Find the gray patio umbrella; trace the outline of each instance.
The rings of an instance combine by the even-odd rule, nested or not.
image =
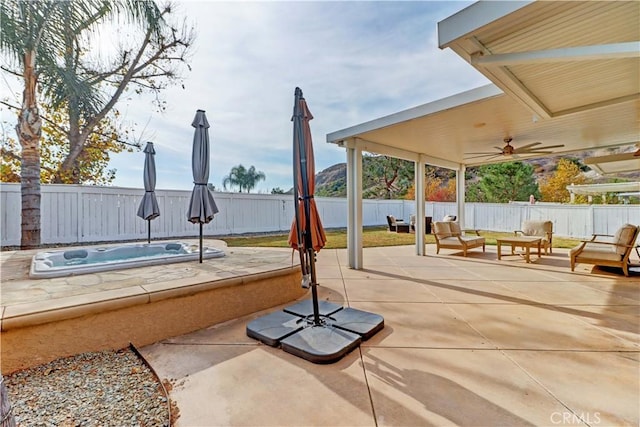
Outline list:
[[[147,221],[148,235],[148,243],[150,243],[150,237],[151,233],[150,228],[150,221],[160,216],[160,213],[155,192],[156,178],[155,157],[154,159],[155,152],[154,147],[152,142],[148,142],[144,150],[145,156],[144,170],[143,172],[145,193],[138,208],[137,215],[138,216]]]
[[[211,221],[218,210],[212,195],[207,187],[207,183],[209,176],[209,140],[208,129],[210,126],[207,120],[204,110],[198,110],[192,124],[195,129],[193,141],[192,160],[192,168],[194,184],[187,214],[188,221],[199,224],[200,254],[199,262],[202,263],[203,250],[203,225]]]

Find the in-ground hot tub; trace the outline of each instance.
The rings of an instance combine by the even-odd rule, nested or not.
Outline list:
[[[30,273],[30,278],[47,278],[58,277],[137,267],[161,264],[199,260],[199,246],[178,242],[170,243],[136,244],[99,248],[84,248],[39,252],[34,256],[31,264]],[[205,247],[203,253],[203,258],[219,258],[225,255],[221,249]]]

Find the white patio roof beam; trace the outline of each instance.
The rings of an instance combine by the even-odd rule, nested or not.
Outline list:
[[[430,165],[453,170],[457,170],[460,166],[459,164],[451,161],[431,156],[425,154],[401,149],[356,137],[357,138],[351,138],[339,144],[347,148],[357,148],[366,152],[384,155],[405,160],[416,162],[422,161]]]
[[[475,54],[471,58],[471,63],[475,65],[486,66],[505,66],[541,62],[549,63],[554,62],[565,62],[609,59],[632,58],[640,58],[640,41],[636,42],[630,42],[600,45],[573,47],[525,52],[510,53],[489,55],[482,53]]]

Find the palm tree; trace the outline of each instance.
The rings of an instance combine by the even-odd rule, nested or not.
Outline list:
[[[244,184],[244,178],[246,174],[246,169],[243,165],[233,166],[228,176],[224,177],[223,182],[223,186],[226,191],[228,184],[230,187],[237,186],[239,187],[239,192],[243,192],[242,191]]]
[[[24,82],[23,99],[16,130],[21,147],[21,184],[22,198],[21,247],[26,249],[40,246],[40,158],[39,147],[42,131],[42,123],[38,106],[39,84],[45,89],[42,94],[55,105],[63,101],[60,97],[68,97],[71,90],[88,104],[96,102],[99,96],[86,81],[71,80],[60,61],[71,37],[76,39],[85,31],[90,31],[107,18],[117,16],[115,12],[125,11],[123,18],[150,25],[157,25],[158,7],[151,1],[119,0],[38,0],[1,0],[0,5],[0,50],[21,69]],[[60,90],[53,82],[61,83],[67,86],[68,91]]]
[[[223,179],[223,186],[226,190],[227,186],[238,186],[241,193],[244,187],[247,191],[248,194],[256,185],[259,181],[267,179],[263,171],[256,171],[255,166],[252,166],[247,170],[242,164],[235,166],[231,169],[230,174]]]
[[[261,171],[256,171],[255,167],[251,166],[247,172],[245,178],[245,187],[248,194],[252,188],[253,189],[259,181],[263,181],[266,180],[266,175]]]

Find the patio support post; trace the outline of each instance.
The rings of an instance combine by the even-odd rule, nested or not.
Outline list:
[[[415,175],[414,179],[415,183],[415,201],[416,205],[415,210],[415,236],[416,254],[423,257],[426,253],[425,248],[425,234],[426,230],[425,219],[425,170],[425,162],[422,155],[418,159],[415,163]]]
[[[347,230],[347,247],[349,267],[355,269],[363,269],[363,251],[362,236],[363,232],[362,225],[362,151],[356,142],[349,141],[345,144],[347,157],[347,201],[348,207]]]
[[[461,228],[466,228],[465,219],[465,178],[466,166],[461,163],[456,171],[456,197],[458,222]]]

